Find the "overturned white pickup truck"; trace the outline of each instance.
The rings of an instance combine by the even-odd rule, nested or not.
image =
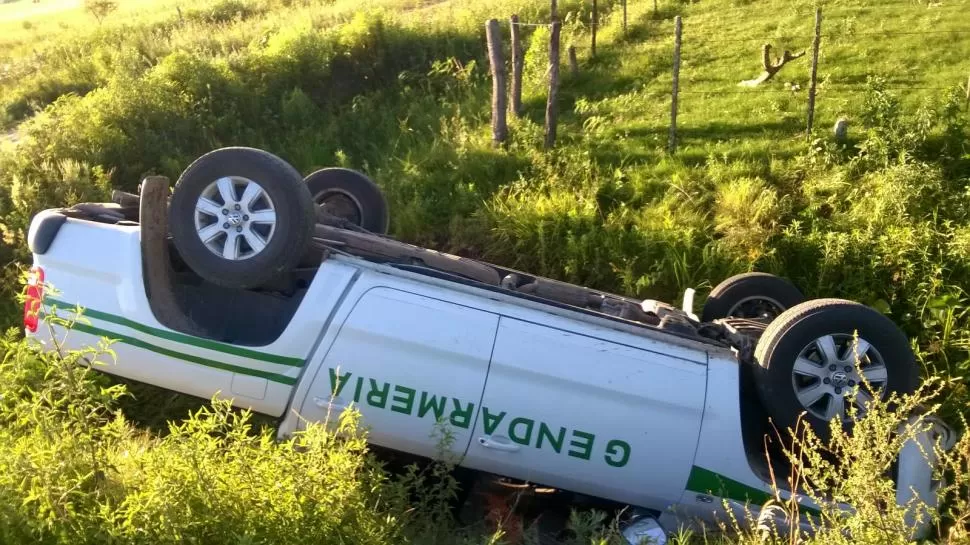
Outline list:
[[[919,380],[908,340],[889,319],[866,306],[843,300],[804,301],[799,291],[784,279],[756,273],[730,278],[712,292],[700,318],[691,312],[689,295],[683,310],[657,301],[630,299],[401,243],[385,236],[388,210],[376,185],[358,172],[328,168],[304,178],[273,154],[247,148],[224,148],[201,157],[182,174],[171,196],[166,179],[146,178],[139,195],[117,194],[115,202],[44,211],[33,219],[28,239],[35,263],[24,316],[28,334],[44,341],[53,331],[37,325],[44,312],[70,317],[78,305],[86,317],[67,338],[70,347],[114,338],[117,363],[98,367],[109,373],[206,398],[219,394],[239,406],[280,418],[281,437],[349,406],[359,408],[373,445],[427,458],[436,455],[435,424],[444,421],[455,435],[450,447],[462,466],[635,506],[654,514],[667,529],[757,507],[770,497],[769,468],[762,451],[769,420],[791,427],[802,413],[822,436],[833,417],[850,426],[847,407],[890,392],[913,392]],[[896,477],[901,504],[916,494],[933,504],[932,464],[909,461]],[[628,531],[659,531],[641,518]],[[953,433],[941,423],[934,433]],[[804,499],[806,511],[819,507]]]

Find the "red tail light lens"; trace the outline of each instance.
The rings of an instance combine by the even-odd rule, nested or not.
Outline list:
[[[35,333],[38,327],[43,300],[44,271],[39,267],[34,267],[29,271],[24,308],[24,328],[31,333]]]

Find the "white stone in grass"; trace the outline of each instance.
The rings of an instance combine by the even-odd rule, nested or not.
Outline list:
[[[849,123],[847,119],[843,117],[837,120],[833,129],[834,135],[837,141],[842,142],[846,141],[848,134],[848,127]]]

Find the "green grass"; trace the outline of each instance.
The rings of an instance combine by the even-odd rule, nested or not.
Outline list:
[[[250,543],[273,544],[302,543],[490,544],[624,545],[611,512],[594,509],[574,509],[554,542],[539,536],[543,518],[559,516],[522,496],[487,494],[478,504],[480,520],[460,525],[449,513],[458,486],[448,457],[393,470],[366,450],[366,430],[359,427],[359,413],[348,411],[326,422],[311,424],[288,440],[275,441],[273,429],[223,400],[191,408],[191,413],[172,414],[167,426],[146,428],[137,417],[139,404],[159,410],[157,400],[131,400],[144,393],[112,382],[81,361],[110,366],[110,344],[79,351],[41,350],[11,336],[0,341],[0,541],[6,543],[69,544]],[[888,471],[901,445],[923,426],[919,421],[909,431],[897,432],[917,406],[934,412],[933,395],[938,383],[911,396],[873,404],[851,436],[836,428],[830,441],[823,445],[809,429],[798,435],[791,452],[786,453],[793,466],[791,486],[823,506],[816,534],[798,541],[807,545],[909,543],[905,509],[896,507],[894,485]],[[929,515],[951,544],[967,543],[963,523],[968,515],[970,439],[965,437],[939,461],[949,480],[939,491],[940,511]],[[793,542],[773,529],[771,520],[727,521],[701,535],[683,531],[672,536],[671,545],[739,545]],[[790,519],[802,513],[798,504],[774,496],[763,507],[775,517]],[[444,453],[452,436],[446,426],[434,430]],[[827,504],[829,497],[858,508],[851,514]],[[539,519],[522,518],[519,513],[538,509]],[[60,326],[70,328],[68,322],[50,317]]]
[[[159,173],[175,178],[194,157],[221,145],[252,145],[278,153],[303,172],[333,164],[361,169],[376,179],[390,199],[392,232],[400,238],[611,291],[674,300],[685,287],[708,288],[731,273],[755,269],[787,275],[810,297],[835,296],[859,300],[887,312],[908,334],[927,375],[942,378],[944,413],[953,420],[966,413],[970,375],[970,301],[964,287],[970,284],[970,160],[965,90],[970,54],[970,1],[821,1],[824,16],[815,134],[805,136],[809,57],[794,61],[763,87],[748,90],[736,84],[759,74],[761,42],[797,51],[810,47],[816,3],[799,0],[677,2],[630,0],[628,32],[621,30],[616,2],[603,1],[597,56],[589,56],[589,2],[561,1],[564,46],[577,45],[581,72],[573,77],[563,65],[558,148],[542,150],[547,29],[525,26],[524,118],[510,120],[511,138],[506,148],[493,148],[488,127],[490,81],[484,51],[484,20],[516,13],[527,23],[547,20],[547,2],[536,0],[465,1],[377,0],[213,0],[180,4],[166,0],[126,2],[101,25],[76,8],[30,17],[34,4],[0,4],[0,126],[17,134],[16,144],[0,136],[0,255],[8,279],[26,262],[25,230],[32,215],[41,208],[105,197],[110,186],[132,190],[144,174]],[[674,15],[683,16],[684,34],[677,154],[667,153]],[[848,145],[834,143],[829,128],[843,115],[851,121]],[[13,324],[19,310],[9,305],[4,313]]]

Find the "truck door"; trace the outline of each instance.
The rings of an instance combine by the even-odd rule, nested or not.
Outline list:
[[[351,404],[360,410],[369,443],[427,457],[438,455],[439,440],[435,435],[435,425],[439,420],[448,423],[454,439],[449,450],[458,456],[465,452],[471,438],[471,427],[483,390],[498,321],[495,314],[388,287],[369,287],[362,292],[339,329],[316,374],[299,413],[306,419],[320,421],[335,417]]]
[[[680,498],[687,482],[698,439],[706,388],[706,353],[610,330],[601,338],[502,316],[499,325],[487,383],[465,466],[602,498],[659,509]],[[575,322],[561,321],[558,326],[575,329]]]

